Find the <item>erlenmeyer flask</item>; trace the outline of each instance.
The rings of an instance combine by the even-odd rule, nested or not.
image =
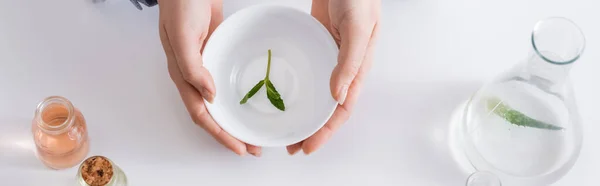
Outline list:
[[[479,171],[486,171],[494,173],[507,185],[548,185],[558,180],[569,171],[576,161],[581,147],[582,135],[582,130],[579,116],[568,77],[569,68],[582,54],[585,44],[585,38],[578,26],[566,18],[550,18],[539,21],[535,26],[531,37],[532,49],[530,56],[524,61],[484,86],[473,95],[467,104],[462,119],[460,134],[465,154],[473,167]]]

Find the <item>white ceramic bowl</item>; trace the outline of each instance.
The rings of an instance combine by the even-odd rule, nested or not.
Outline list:
[[[288,7],[269,5],[256,5],[238,11],[225,20],[215,31],[207,42],[203,54],[204,66],[212,73],[217,91],[213,104],[207,103],[208,110],[214,119],[223,129],[236,138],[246,143],[258,146],[286,146],[302,141],[320,129],[331,116],[337,104],[330,92],[330,77],[337,60],[338,48],[332,37],[322,24],[307,13]],[[270,79],[281,95],[286,107],[285,111],[279,111],[269,102],[264,86],[243,106],[239,103],[246,93],[257,83],[265,77],[267,64],[268,49],[272,49]]]

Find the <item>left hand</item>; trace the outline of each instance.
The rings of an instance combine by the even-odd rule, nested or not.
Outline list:
[[[380,13],[380,0],[313,0],[311,14],[327,28],[334,38],[340,48],[338,59],[338,63],[332,73],[330,83],[331,95],[339,103],[332,116],[323,127],[310,137],[301,142],[291,145],[287,147],[288,153],[292,155],[302,149],[305,154],[309,154],[313,152],[323,145],[341,125],[347,121],[352,113],[353,107],[359,96],[363,81],[372,63],[372,58],[373,46],[377,36]]]
[[[179,92],[185,106],[194,122],[201,127],[220,143],[237,154],[242,155],[249,153],[255,156],[261,156],[261,148],[250,144],[246,144],[232,136],[221,128],[214,120],[206,108],[204,100],[212,102],[216,94],[216,89],[210,72],[203,66],[202,57],[202,53],[205,42],[216,28],[223,21],[222,4],[222,0],[158,0],[160,13],[159,17],[160,37],[167,60],[169,74]]]

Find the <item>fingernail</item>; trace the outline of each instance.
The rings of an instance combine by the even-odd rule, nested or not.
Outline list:
[[[261,152],[260,151],[259,152],[251,153],[256,157],[261,157]]]
[[[340,90],[338,94],[338,103],[341,105],[343,105],[346,99],[347,94],[348,90],[348,85],[344,85]]]
[[[203,88],[202,88],[201,93],[202,95],[209,103],[213,103],[213,96],[207,89]]]
[[[288,154],[292,156],[298,152],[300,150],[295,150],[297,151],[288,151]]]
[[[242,157],[246,155],[245,154],[244,152],[234,152],[237,154]]]
[[[308,155],[312,152],[308,152],[308,151],[303,149],[302,152],[303,150],[304,155]]]

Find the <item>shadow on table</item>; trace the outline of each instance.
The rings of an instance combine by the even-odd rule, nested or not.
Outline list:
[[[31,132],[31,120],[22,118],[16,119],[11,119],[7,117],[0,117],[0,167],[19,170],[28,169],[46,170],[47,169],[37,158],[35,154],[35,144],[34,144]]]
[[[475,82],[432,82],[430,83],[399,83],[393,86],[379,87],[365,87],[351,119],[332,140],[336,145],[322,150],[340,153],[362,155],[367,154],[369,160],[357,163],[366,165],[375,164],[371,169],[379,171],[386,175],[390,173],[397,173],[396,178],[385,178],[393,182],[400,182],[404,180],[417,180],[424,185],[463,185],[468,175],[468,170],[463,170],[463,164],[456,160],[455,151],[450,145],[451,129],[451,121],[455,116],[455,112],[482,84]],[[361,151],[369,153],[350,153],[353,151]],[[357,157],[348,159],[360,159]],[[382,171],[379,167],[385,167]]]

